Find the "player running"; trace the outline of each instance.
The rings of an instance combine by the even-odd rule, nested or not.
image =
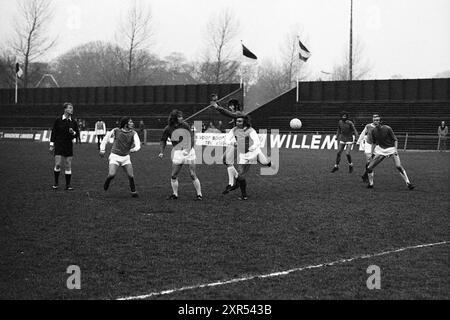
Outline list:
[[[239,188],[241,189],[241,195],[240,200],[247,200],[248,198],[246,188],[247,184],[246,180],[246,176],[250,168],[251,164],[256,163],[256,161],[262,153],[260,148],[261,144],[258,135],[251,125],[251,120],[249,116],[241,112],[236,112],[236,126],[227,133],[225,137],[225,143],[228,145],[234,146],[237,151],[238,160],[237,169],[238,175],[235,184],[229,188],[228,192]]]
[[[370,134],[375,127],[375,123],[373,122],[368,124],[367,124],[361,133],[358,139],[357,144],[358,145],[362,145],[366,159],[366,163],[365,168],[367,168],[368,164],[369,164],[373,157],[372,148],[372,142],[370,139]],[[365,172],[362,177],[363,181],[366,182],[368,178]],[[379,118],[379,114],[374,114],[372,118],[374,120],[375,118]]]
[[[102,141],[100,147],[100,157],[104,157],[105,153],[105,148],[108,141],[113,137],[114,141],[109,158],[109,170],[108,175],[104,184],[104,191],[108,190],[110,183],[114,178],[119,167],[123,167],[128,177],[132,197],[139,197],[135,187],[133,168],[130,157],[130,153],[139,151],[141,147],[140,139],[136,131],[134,131],[134,123],[130,117],[122,117],[120,120],[120,128],[115,128],[108,132],[104,139]]]
[[[196,174],[196,163],[195,165],[196,156],[194,146],[194,134],[188,124],[183,119],[183,113],[175,108],[169,115],[168,120],[168,124],[165,128],[161,137],[159,158],[163,159],[165,148],[167,144],[167,139],[170,138],[174,149],[172,151],[172,167],[171,178],[172,194],[166,199],[170,200],[174,200],[178,199],[178,175],[183,165],[186,164],[189,166],[189,172],[193,182],[194,187],[196,191],[196,196],[195,200],[200,201],[202,200],[201,184]],[[183,140],[183,136],[187,137],[189,135],[190,139]]]
[[[372,142],[372,152],[375,156],[368,165],[364,176],[367,175],[369,184],[368,183],[368,188],[373,188],[374,182],[374,176],[373,169],[386,158],[393,156],[394,162],[396,167],[407,186],[409,190],[415,189],[413,185],[410,181],[402,165],[397,151],[398,145],[398,140],[391,127],[381,124],[381,119],[379,115],[378,117],[374,117],[373,122],[376,125],[369,135],[369,138]]]
[[[52,187],[55,190],[59,188],[59,178],[62,160],[64,160],[65,174],[66,185],[65,190],[71,191],[74,190],[71,184],[71,180],[72,172],[71,167],[73,155],[73,139],[79,137],[79,129],[76,121],[72,120],[73,110],[73,105],[67,102],[63,104],[64,110],[62,117],[58,117],[54,122],[51,134],[49,152],[54,155],[55,162],[54,169],[54,183]]]
[[[345,111],[341,111],[341,118],[338,123],[337,135],[338,145],[338,152],[336,158],[336,163],[330,173],[333,173],[339,170],[339,164],[341,159],[341,155],[344,149],[346,149],[346,154],[349,167],[349,173],[353,173],[353,165],[351,156],[350,151],[351,153],[351,147],[356,141],[357,136],[358,138],[358,133],[353,123],[349,118],[349,114]]]
[[[229,177],[228,183],[223,192],[223,194],[227,194],[236,184],[238,175],[238,172],[234,166],[234,155],[236,152],[236,147],[233,145],[227,145],[224,156],[223,161],[227,167],[228,179]],[[242,116],[241,107],[239,102],[237,99],[233,99],[229,100],[228,104],[228,108],[224,108],[220,106],[217,102],[217,94],[214,100],[214,94],[212,99],[211,104],[217,111],[226,116],[232,118],[235,126],[238,125],[236,121],[238,116]],[[257,157],[257,161],[261,164],[265,166],[270,167],[272,164],[269,158],[266,157],[259,147],[259,151]]]

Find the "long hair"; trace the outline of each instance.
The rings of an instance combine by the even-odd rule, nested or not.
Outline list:
[[[123,129],[128,123],[131,118],[132,117],[126,116],[125,116],[121,118],[119,122],[120,124],[120,128]]]
[[[228,107],[231,107],[229,106],[234,105],[235,107],[235,111],[240,111],[242,110],[239,102],[237,99],[230,99],[228,102]]]
[[[237,118],[241,118],[243,119],[243,123],[244,127],[252,127],[251,121],[251,117],[249,115],[239,111],[240,112],[236,112],[237,116],[236,115],[236,120]]]
[[[168,126],[170,127],[174,127],[178,122],[178,116],[183,116],[182,111],[175,109],[173,110],[172,110],[168,117]]]

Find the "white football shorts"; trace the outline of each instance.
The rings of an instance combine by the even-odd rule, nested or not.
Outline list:
[[[189,152],[185,150],[173,150],[172,155],[172,160],[173,164],[179,165],[182,164],[191,164],[195,163],[196,158],[195,149],[191,148]],[[183,154],[186,153],[187,152],[187,154]]]
[[[363,144],[364,148],[364,152],[367,154],[371,154],[372,152],[372,144],[371,144],[366,141],[364,141]]]
[[[395,147],[383,148],[382,148],[378,145],[377,145],[374,150],[374,154],[377,155],[383,155],[381,156],[389,157],[393,155],[398,155]]]
[[[238,164],[256,164],[258,156],[263,151],[259,148],[256,149],[243,154],[239,154]]]
[[[124,166],[130,164],[131,164],[131,162],[130,155],[122,156],[112,153],[111,153],[109,157],[109,164],[114,164],[120,166]]]

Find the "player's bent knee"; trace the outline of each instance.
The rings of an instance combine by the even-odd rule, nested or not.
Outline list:
[[[171,178],[173,180],[177,180],[177,175],[172,175]]]

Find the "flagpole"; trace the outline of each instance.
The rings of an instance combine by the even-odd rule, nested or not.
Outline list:
[[[17,72],[15,72],[15,104],[17,104],[18,92],[18,79]]]
[[[240,88],[244,87],[243,86],[243,69],[242,65],[243,63],[241,58],[240,73]]]
[[[244,100],[245,98],[245,91],[243,87],[243,63],[244,59],[242,54],[241,56],[240,71],[240,89],[242,89],[243,93],[243,97],[242,106],[245,106]],[[243,47],[243,43],[241,39],[241,51]]]
[[[300,67],[301,61],[299,65],[299,70],[297,70],[296,75],[296,101],[298,104],[299,100],[299,74],[298,76],[300,69]],[[299,36],[297,34],[297,42],[301,41],[300,40]]]

